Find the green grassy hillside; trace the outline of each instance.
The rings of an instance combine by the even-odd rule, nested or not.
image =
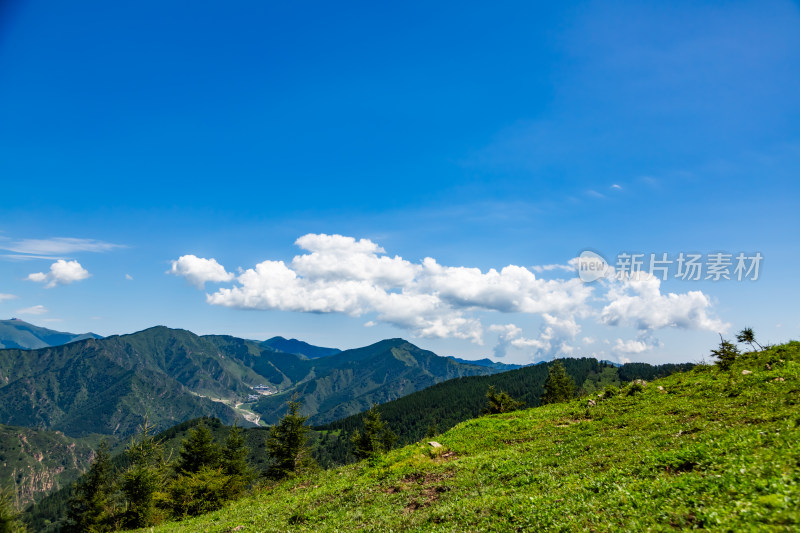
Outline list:
[[[795,531],[800,521],[800,342],[792,343],[741,357],[728,372],[706,365],[641,386],[631,384],[609,399],[594,398],[596,405],[590,406],[587,399],[466,421],[436,439],[444,447],[435,449],[421,442],[391,452],[372,463],[360,463],[288,481],[255,494],[220,511],[184,522],[164,524],[153,531],[221,532],[310,531],[621,531],[666,531],[693,527],[723,532],[755,529]]]
[[[550,364],[538,364],[487,376],[472,376],[449,380],[378,406],[382,418],[398,436],[400,445],[423,439],[430,431],[442,432],[465,420],[479,416],[486,407],[486,392],[490,386],[506,392],[529,407],[538,407]],[[653,365],[638,363],[617,366],[591,358],[568,358],[561,361],[581,392],[589,394],[599,392],[607,385],[618,386],[622,383],[640,379],[649,380],[692,368],[692,364],[675,364]],[[318,429],[350,433],[363,428],[363,414],[360,413],[322,426]]]

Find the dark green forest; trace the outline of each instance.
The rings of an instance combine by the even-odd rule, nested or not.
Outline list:
[[[481,415],[486,406],[486,392],[490,386],[507,393],[516,400],[524,402],[527,407],[539,406],[550,364],[543,363],[489,376],[473,376],[449,380],[377,407],[383,420],[398,436],[400,445],[406,444],[444,432],[461,422]],[[576,395],[596,394],[610,384],[615,386],[638,379],[650,380],[691,369],[694,365],[689,363],[679,364],[650,365],[645,363],[630,363],[620,366],[590,358],[560,359],[568,374],[577,385]],[[358,414],[315,428],[319,431],[348,434],[363,428],[363,416]],[[322,440],[327,455],[341,461],[354,460],[347,451],[333,449],[337,446],[348,446],[348,437],[332,441]]]

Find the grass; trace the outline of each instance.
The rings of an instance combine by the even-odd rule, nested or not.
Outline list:
[[[372,461],[316,473],[267,487],[217,512],[181,522],[167,523],[154,528],[155,532],[380,531],[668,531],[680,529],[794,531],[800,522],[800,343],[796,342],[741,357],[728,372],[708,365],[650,383],[643,387],[627,386],[611,399],[593,398],[597,405],[588,407],[588,399],[466,421],[435,439],[444,446],[435,449],[424,443],[411,444]]]

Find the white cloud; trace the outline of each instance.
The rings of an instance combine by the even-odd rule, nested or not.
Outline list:
[[[522,336],[522,330],[513,324],[497,325],[490,326],[489,330],[498,332],[498,342],[494,349],[494,356],[503,357],[509,347],[530,350],[529,354],[532,360],[544,360],[559,356],[567,356],[573,354],[575,348],[571,343],[576,337],[582,328],[577,323],[574,316],[557,317],[547,313],[542,313],[543,320],[538,338],[527,338]]]
[[[78,261],[67,261],[60,259],[52,264],[48,273],[40,272],[30,274],[26,279],[30,281],[46,283],[45,288],[52,288],[58,285],[65,285],[88,278],[90,275],[88,271],[82,267]]]
[[[613,351],[629,354],[638,354],[646,351],[650,348],[647,343],[641,340],[634,340],[632,339],[624,341],[619,337],[613,347]]]
[[[226,272],[223,266],[214,259],[199,258],[194,255],[185,255],[176,260],[171,262],[171,269],[166,273],[185,277],[188,281],[199,289],[203,289],[206,282],[227,282],[234,279],[234,274]]]
[[[0,302],[17,298],[17,296],[12,294],[4,293],[0,293]]]
[[[609,187],[612,189],[616,190],[620,190],[623,188],[618,184],[613,184]]]
[[[39,315],[46,314],[49,310],[42,305],[36,305],[31,307],[21,309],[16,311],[17,314],[24,315]]]
[[[134,279],[131,275],[126,273],[125,275],[125,279],[129,281],[132,281]]]
[[[570,272],[574,272],[577,268],[571,264],[548,264],[546,265],[535,265],[531,267],[532,271],[539,273],[557,270],[562,270]]]
[[[24,239],[11,242],[5,245],[0,245],[1,250],[2,249],[21,254],[44,255],[64,255],[79,252],[105,252],[124,247],[125,246],[92,239],[86,239],[58,237],[59,238],[41,239]]]
[[[701,291],[691,291],[680,294],[672,293],[662,294],[660,290],[660,279],[644,271],[620,281],[612,281],[604,299],[609,302],[600,312],[600,321],[608,326],[629,325],[641,330],[651,330],[669,327],[724,332],[730,325],[708,315],[712,301]]]
[[[420,337],[465,339],[481,344],[485,327],[476,314],[490,312],[539,315],[542,320],[538,336],[530,337],[514,324],[493,324],[488,330],[499,334],[494,356],[503,357],[509,348],[524,350],[537,359],[574,354],[577,349],[582,320],[591,319],[610,327],[632,325],[641,331],[639,342],[649,343],[646,338],[650,331],[667,327],[717,330],[726,325],[710,316],[711,300],[700,291],[661,294],[659,279],[653,277],[585,284],[574,274],[566,279],[538,279],[532,270],[514,265],[483,271],[477,268],[441,265],[431,256],[415,262],[387,254],[382,247],[370,240],[337,235],[309,234],[297,239],[296,244],[305,251],[289,261],[266,260],[248,269],[238,269],[238,274],[229,273],[217,260],[185,255],[173,262],[169,273],[182,276],[201,289],[206,281],[233,282],[205,296],[208,304],[245,309],[272,309],[299,312],[348,314],[355,317],[370,315],[365,325],[388,324],[407,330]],[[566,265],[543,265],[540,271],[574,271],[574,258]],[[583,344],[592,344],[596,340],[584,337]]]
[[[498,358],[502,358],[506,356],[508,348],[513,340],[528,340],[522,338],[522,329],[513,324],[507,324],[503,325],[495,324],[489,327],[490,331],[498,333],[498,341],[493,350],[494,357]]]
[[[335,312],[357,316],[374,312],[378,321],[413,331],[418,336],[435,338],[448,337],[463,338],[481,344],[483,331],[480,320],[466,315],[477,310],[534,313],[574,313],[583,307],[592,289],[577,280],[539,280],[527,268],[510,265],[498,271],[494,269],[484,272],[476,268],[440,266],[434,258],[426,258],[420,263],[412,263],[398,256],[390,257],[373,241],[336,235],[310,234],[297,239],[296,244],[308,252],[297,256],[288,265],[282,261],[267,260],[238,274],[235,287],[220,289],[206,298],[210,304],[241,308],[270,309],[324,313]]]

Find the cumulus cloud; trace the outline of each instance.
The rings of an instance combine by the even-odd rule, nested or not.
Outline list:
[[[68,261],[60,259],[50,266],[50,271],[46,273],[42,272],[32,273],[28,275],[26,279],[30,281],[44,283],[46,288],[52,288],[58,285],[65,285],[88,278],[90,274],[86,269],[82,267],[78,261]]]
[[[338,235],[310,234],[297,239],[296,245],[308,252],[297,256],[288,264],[282,261],[264,261],[238,275],[234,287],[220,289],[206,298],[209,304],[240,308],[269,309],[324,313],[334,312],[357,316],[375,312],[377,320],[413,331],[417,336],[434,338],[455,337],[482,343],[482,322],[468,314],[474,311],[575,313],[583,306],[592,289],[577,280],[540,280],[527,268],[511,265],[500,270],[490,269],[486,273],[476,268],[444,266],[431,257],[415,264],[398,256],[386,256],[384,249],[372,241]]]
[[[648,350],[649,348],[646,342],[639,340],[635,340],[631,339],[624,341],[620,338],[618,338],[613,348],[614,351],[626,354],[638,354]]]
[[[176,260],[171,262],[171,269],[167,273],[184,277],[192,284],[198,288],[203,289],[206,282],[227,282],[234,279],[234,274],[226,272],[223,266],[214,259],[199,258],[194,255],[185,255]]]
[[[489,331],[498,332],[498,341],[494,349],[494,357],[504,357],[509,347],[519,348],[527,351],[532,360],[544,360],[559,356],[567,356],[573,354],[575,349],[572,343],[581,330],[575,316],[558,317],[548,313],[543,314],[538,338],[527,338],[522,335],[522,329],[513,324],[497,325],[490,326]]]
[[[42,305],[36,305],[34,306],[17,310],[16,313],[22,315],[39,315],[46,314],[49,310]]]
[[[651,330],[672,327],[684,329],[693,329],[720,332],[727,330],[730,325],[710,316],[711,300],[701,291],[691,291],[680,294],[672,293],[662,294],[660,289],[661,279],[645,272],[639,272],[620,280],[615,280],[610,283],[610,287],[605,296],[607,303],[600,312],[600,322],[611,326],[625,325],[632,326],[640,330]]]
[[[509,349],[521,350],[536,359],[573,354],[580,343],[581,320],[592,319],[611,327],[632,325],[641,331],[639,342],[651,331],[667,327],[717,330],[724,324],[710,315],[711,302],[703,292],[693,291],[683,294],[661,293],[660,281],[655,277],[608,281],[592,284],[584,283],[574,274],[566,279],[539,279],[534,271],[574,271],[575,263],[528,268],[512,265],[486,271],[476,268],[443,265],[429,256],[416,263],[388,253],[374,241],[340,235],[310,234],[301,237],[294,243],[304,251],[290,261],[266,260],[233,275],[215,260],[186,255],[173,262],[169,274],[182,276],[200,289],[207,281],[233,283],[206,295],[208,304],[245,309],[272,309],[298,312],[346,314],[355,317],[370,315],[365,325],[388,324],[407,330],[420,337],[466,339],[481,345],[485,328],[477,315],[488,312],[537,315],[541,321],[537,336],[527,335],[515,324],[495,324],[488,327],[498,338],[494,351],[495,357],[503,357]],[[637,346],[623,343],[622,348],[631,349]],[[583,343],[590,344],[595,339],[583,338]]]
[[[4,293],[0,293],[0,302],[17,298],[17,296],[12,294]]]
[[[502,358],[506,356],[509,347],[513,341],[528,341],[522,337],[522,329],[513,324],[506,324],[502,325],[498,324],[494,324],[489,327],[490,331],[498,333],[498,339],[497,343],[493,349],[493,355],[497,358]]]

